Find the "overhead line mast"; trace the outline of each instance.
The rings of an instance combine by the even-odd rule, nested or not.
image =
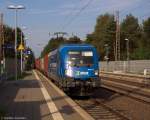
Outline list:
[[[60,34],[62,38],[65,34],[66,35],[68,34],[65,32],[56,32],[53,34],[57,36],[57,38],[58,38]]]
[[[114,52],[115,50],[115,61],[120,61],[120,29],[119,16],[119,11],[116,11],[116,35],[115,48]]]
[[[116,62],[119,61],[120,61],[120,29],[119,16],[119,11],[116,11],[116,16],[115,14],[116,22],[116,40],[114,42],[114,51],[115,63],[115,67],[116,65],[115,70],[121,69],[120,68],[120,63]],[[119,68],[118,69],[118,67],[119,67]]]
[[[56,32],[52,34],[53,35],[57,37],[58,40],[59,37],[63,37],[63,36],[68,34],[65,32]],[[49,35],[51,35],[51,34],[50,32]]]

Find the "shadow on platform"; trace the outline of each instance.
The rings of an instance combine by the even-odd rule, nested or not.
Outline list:
[[[34,120],[47,119],[51,118],[51,115],[47,106],[47,102],[51,102],[51,100],[45,101],[45,100],[41,91],[39,88],[41,88],[41,85],[39,81],[34,79],[32,75],[31,77],[32,74],[29,73],[24,79],[25,80],[20,80],[6,83],[2,85],[0,85],[0,107],[2,106],[5,110],[6,108],[6,113],[4,117],[12,119],[21,119]],[[74,113],[74,111],[69,105],[65,105],[58,111],[61,113],[69,115]],[[66,98],[67,96],[53,97],[52,100],[53,102],[61,100]]]

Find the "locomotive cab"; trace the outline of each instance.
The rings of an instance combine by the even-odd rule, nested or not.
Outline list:
[[[75,94],[82,95],[86,95],[91,93],[92,91],[93,93],[93,89],[98,87],[100,86],[99,73],[99,60],[98,55],[96,50],[93,46],[89,45],[74,45],[70,46],[63,46],[63,48],[61,50],[60,55],[62,59],[61,58],[61,63],[62,67],[61,68],[63,72],[60,74],[62,74],[63,82],[61,83],[63,87],[64,88],[72,92],[71,93],[72,95],[74,90]]]

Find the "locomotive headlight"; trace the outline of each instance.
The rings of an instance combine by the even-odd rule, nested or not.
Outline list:
[[[98,72],[100,71],[96,70],[95,71],[95,75],[98,75]]]
[[[71,69],[67,69],[66,71],[65,69],[65,74],[70,77],[72,76],[72,70]]]

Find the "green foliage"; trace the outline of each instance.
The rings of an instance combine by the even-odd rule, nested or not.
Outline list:
[[[74,37],[70,37],[67,41],[67,39],[62,37],[54,38],[50,39],[47,45],[46,45],[41,53],[41,57],[43,57],[50,52],[58,48],[60,45],[65,44],[76,43],[74,44],[78,43],[82,43],[80,39],[81,38],[76,37],[78,36],[72,36]]]
[[[143,35],[144,47],[145,45],[148,49],[149,47],[149,52],[150,50],[150,16],[148,19],[143,22]]]
[[[4,49],[5,53],[5,57],[14,57],[15,52],[14,49],[14,43],[15,35],[14,37],[15,32],[14,34],[14,29],[13,29],[10,27],[6,25],[4,25],[4,44],[5,46],[9,44],[9,45],[13,47],[12,49],[8,49],[6,48]]]
[[[142,25],[140,25],[137,18],[131,14],[130,14],[126,16],[126,17],[120,24],[120,35],[121,55],[121,60],[125,60],[127,56],[126,57],[127,51],[126,53],[127,48],[125,39],[127,38],[129,41],[129,45],[130,59],[150,59],[150,18],[144,21]],[[100,54],[101,58],[104,59],[104,57],[106,54],[106,48],[105,46],[107,43],[109,52],[108,58],[109,56],[110,60],[114,60],[114,49],[116,38],[116,22],[114,16],[114,15],[106,13],[107,14],[101,15],[97,18],[97,20],[94,31],[92,32],[93,33],[87,34],[86,41],[84,42],[88,43],[93,44],[97,49]],[[72,37],[67,40],[63,38],[57,38],[59,39],[53,38],[52,38],[44,49],[41,54],[42,57],[46,54],[55,49],[60,45],[66,43],[82,43],[78,37],[76,36],[74,37]]]
[[[12,46],[11,50],[10,48],[6,48],[4,49],[5,53],[5,57],[14,57],[15,55],[14,44],[15,46],[15,30],[7,25],[4,25],[4,45],[6,46],[10,45],[8,46]],[[18,36],[17,41],[17,47],[18,47],[21,41],[21,32],[22,32],[20,28],[17,28],[17,38]],[[24,42],[24,34],[23,36],[23,44]],[[19,58],[20,54],[18,51],[18,56]]]
[[[126,42],[125,40],[126,38],[129,39],[130,56],[131,58],[136,59],[134,55],[133,56],[131,55],[136,53],[134,52],[137,52],[138,47],[139,49],[139,45],[141,42],[142,34],[142,30],[138,22],[138,19],[133,16],[130,14],[129,16],[128,14],[121,24],[121,49],[123,53],[126,52]],[[123,55],[122,57],[123,59],[124,54],[121,55]]]
[[[87,37],[85,42],[87,43],[91,43],[95,41],[93,40],[97,39],[93,37],[95,37],[94,34],[87,34]]]
[[[135,51],[132,55],[130,59],[134,60],[134,59],[138,60],[136,59],[142,60],[146,59],[150,59],[150,49],[143,46],[142,47],[135,49]]]
[[[125,39],[127,38],[129,41],[129,45],[130,59],[150,59],[150,18],[146,19],[148,20],[143,21],[143,25],[140,25],[137,18],[130,14],[128,15],[127,15],[125,19],[121,22],[120,27],[120,31],[121,31],[120,35],[121,55],[121,59],[124,60],[126,59],[126,52],[127,48]],[[109,47],[109,56],[110,60],[114,60],[114,47],[116,36],[116,23],[113,15],[109,14],[105,13],[107,14],[101,15],[97,18],[97,21],[94,32],[92,33],[87,35],[86,43],[90,43],[94,45],[100,53],[102,59],[106,54],[106,48],[104,47],[106,43]]]
[[[51,51],[55,49],[60,45],[64,43],[65,39],[61,37],[57,38],[53,38],[50,40],[49,41],[47,45],[46,45],[41,53],[41,57],[43,57]]]
[[[72,43],[76,44],[77,43],[82,43],[82,42],[79,37],[75,36],[74,36],[72,37],[71,37],[67,40],[65,40],[66,45],[67,44]]]
[[[100,15],[97,19],[97,21],[94,32],[92,34],[88,34],[87,37],[87,38],[86,42],[89,43],[93,44],[97,49],[99,53],[100,53],[102,57],[101,58],[103,59],[105,55],[105,44],[108,44],[109,45],[110,55],[109,53],[109,58],[114,59],[113,50],[113,45],[115,38],[115,34],[116,24],[114,18],[114,16],[110,14],[103,14],[105,15]]]
[[[149,37],[150,39],[150,16],[148,19],[143,22],[143,24],[144,34],[147,36],[145,37]]]

